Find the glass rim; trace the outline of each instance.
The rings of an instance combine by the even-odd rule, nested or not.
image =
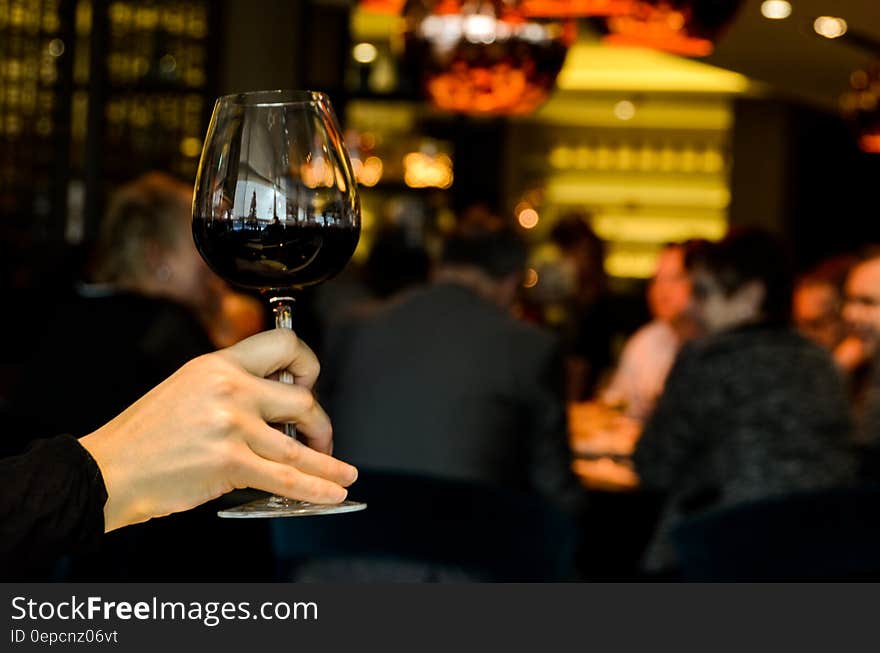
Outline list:
[[[279,89],[243,92],[225,95],[218,97],[217,103],[232,104],[245,107],[259,107],[292,106],[314,102],[329,103],[329,97],[323,92],[307,90]]]

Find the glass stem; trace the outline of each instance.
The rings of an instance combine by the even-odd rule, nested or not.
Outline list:
[[[292,330],[292,317],[294,298],[289,296],[273,296],[269,298],[269,302],[272,307],[275,317],[275,327],[279,329],[285,329]],[[294,384],[294,378],[292,373],[287,370],[280,370],[272,375],[272,379],[288,384]],[[286,435],[295,439],[297,436],[295,424],[291,423],[286,423],[282,425]]]

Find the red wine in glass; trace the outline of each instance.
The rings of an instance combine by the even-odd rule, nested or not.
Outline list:
[[[202,152],[194,193],[192,227],[195,244],[207,264],[222,278],[237,286],[260,290],[273,307],[277,328],[291,328],[293,299],[297,290],[324,282],[340,272],[354,253],[360,233],[360,210],[356,180],[329,98],[318,92],[278,90],[230,95],[217,99]],[[366,504],[350,501],[331,505],[310,503],[274,496],[221,511],[219,516],[243,518],[293,516],[347,512],[364,509]],[[284,371],[275,377],[282,382],[293,383],[291,373]],[[294,424],[285,424],[282,429],[292,437],[297,437]]]

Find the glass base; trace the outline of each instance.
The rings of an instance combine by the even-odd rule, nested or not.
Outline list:
[[[346,500],[338,504],[318,504],[273,496],[259,499],[235,507],[218,511],[217,515],[222,518],[269,518],[337,514],[360,511],[366,509],[367,503]]]

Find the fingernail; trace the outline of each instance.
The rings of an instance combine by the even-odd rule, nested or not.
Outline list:
[[[346,498],[349,492],[343,488],[339,488],[341,489],[335,493],[334,501],[337,503],[343,502]]]
[[[349,475],[349,479],[345,485],[350,485],[354,483],[357,479],[359,474],[357,468],[351,466]]]

